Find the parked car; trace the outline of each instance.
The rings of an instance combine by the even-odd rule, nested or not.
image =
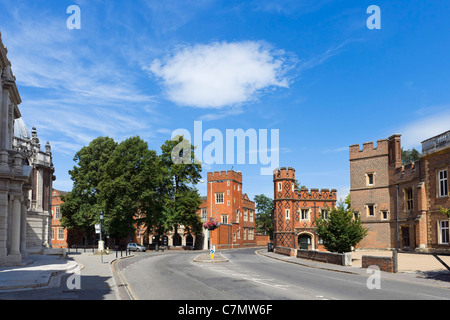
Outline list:
[[[127,246],[127,250],[133,251],[137,251],[137,252],[141,251],[145,252],[146,251],[146,247],[138,244],[136,243],[129,243]]]

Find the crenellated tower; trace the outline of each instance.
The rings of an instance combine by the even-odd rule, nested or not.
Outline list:
[[[314,230],[315,226],[314,223],[315,219],[335,206],[336,202],[336,189],[305,189],[297,190],[295,183],[295,169],[283,167],[274,171],[273,177],[274,185],[274,245],[277,250],[285,250],[287,247],[291,254],[297,249],[324,250],[323,246],[320,243],[317,235]]]

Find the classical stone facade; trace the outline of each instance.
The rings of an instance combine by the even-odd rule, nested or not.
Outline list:
[[[295,186],[295,169],[283,167],[274,171],[273,179],[274,183],[274,233],[273,242],[276,249],[283,248],[326,251],[320,240],[315,232],[315,219],[324,214],[336,205],[336,201],[337,193],[336,189],[304,189],[298,190]]]
[[[48,141],[45,146],[45,151],[42,151],[36,129],[33,126],[31,134],[26,130],[26,126],[21,118],[15,120],[14,127],[15,129],[14,134],[13,147],[14,151],[21,155],[24,163],[32,167],[32,171],[29,180],[32,187],[28,192],[27,215],[27,226],[26,245],[28,253],[43,253],[46,248],[51,248],[52,222],[52,183],[55,178],[50,145]]]
[[[351,187],[350,193],[353,209],[359,214],[364,225],[368,230],[368,235],[359,243],[358,248],[373,249],[399,249],[423,251],[449,251],[448,228],[448,220],[446,216],[440,213],[439,206],[450,209],[450,201],[448,193],[448,174],[450,159],[450,131],[426,140],[422,144],[422,153],[418,161],[402,166],[401,151],[401,137],[398,133],[386,139],[378,140],[375,148],[373,142],[364,143],[362,149],[357,145],[351,145],[349,151]]]
[[[22,102],[18,91],[15,77],[11,69],[11,63],[7,57],[7,50],[2,41],[0,33],[0,113],[1,117],[0,130],[0,265],[9,264],[19,264],[26,260],[28,252],[32,252],[29,246],[38,248],[43,253],[43,245],[50,245],[49,236],[51,197],[51,182],[53,178],[53,166],[51,162],[50,146],[46,145],[46,152],[41,152],[38,139],[34,130],[31,136],[24,130],[25,126],[21,121],[21,115],[18,105]],[[39,217],[32,219],[36,213]]]

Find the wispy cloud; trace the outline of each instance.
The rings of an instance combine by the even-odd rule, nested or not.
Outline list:
[[[339,152],[348,151],[349,149],[349,147],[347,146],[343,147],[340,147],[332,149],[327,149],[322,152],[324,153],[330,153]]]
[[[178,105],[200,108],[210,108],[219,109],[229,106],[234,106],[251,101],[264,90],[276,87],[289,87],[289,82],[285,75],[289,66],[282,51],[272,49],[268,44],[261,42],[246,41],[242,42],[218,42],[189,46],[182,46],[172,54],[162,59],[156,59],[145,69],[162,81],[167,98]]]
[[[450,106],[446,105],[439,108],[441,111],[426,116],[424,115],[417,119],[402,126],[395,130],[402,135],[402,147],[407,149],[414,148],[420,150],[422,141],[439,134],[450,130]],[[430,109],[436,110],[436,108],[434,107]]]
[[[113,39],[102,39],[95,33],[82,30],[77,31],[66,29],[64,12],[57,16],[45,10],[36,10],[31,6],[20,6],[10,4],[4,8],[9,11],[9,22],[0,24],[3,40],[6,45],[23,101],[20,107],[27,126],[36,126],[41,138],[53,136],[51,143],[55,151],[59,150],[65,154],[73,153],[99,135],[115,137],[118,141],[139,133],[144,139],[155,135],[152,131],[154,123],[158,121],[158,116],[155,110],[156,98],[146,93],[138,84],[138,74],[127,71],[127,62]]]

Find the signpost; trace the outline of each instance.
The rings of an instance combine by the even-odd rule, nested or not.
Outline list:
[[[210,251],[210,255],[212,261],[214,259],[215,247],[215,246],[212,246],[211,250]]]

